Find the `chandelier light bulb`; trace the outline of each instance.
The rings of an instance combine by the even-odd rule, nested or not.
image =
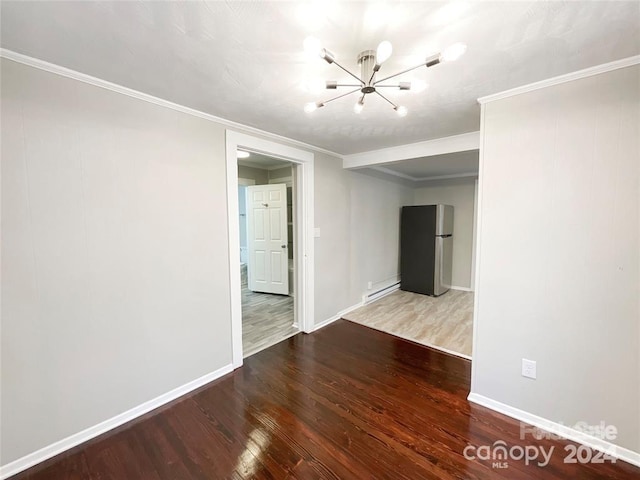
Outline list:
[[[305,53],[312,58],[321,56],[322,46],[320,40],[314,37],[310,36],[305,39],[303,44]]]
[[[376,64],[380,65],[390,58],[392,51],[392,44],[388,41],[385,40],[380,43],[377,48],[376,55]]]
[[[241,159],[248,158],[250,155],[250,153],[246,151],[238,150],[237,151],[237,158]]]
[[[456,43],[446,48],[440,55],[440,60],[445,62],[449,62],[457,60],[460,57],[466,52],[467,46],[462,43]]]
[[[402,106],[398,106],[394,108],[394,109],[399,117],[404,117],[407,115],[408,111],[406,107]]]
[[[360,114],[362,111],[364,107],[364,102],[362,97],[354,106],[354,111],[356,114]]]
[[[335,57],[333,53],[328,50],[324,48],[322,48],[319,53],[319,56],[323,59],[328,63],[330,64],[334,63],[335,59]]]

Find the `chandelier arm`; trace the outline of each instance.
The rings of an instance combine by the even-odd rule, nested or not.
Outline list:
[[[422,67],[426,64],[422,63],[418,65],[402,71],[384,78],[374,82],[374,86],[376,86],[380,83],[392,78],[396,77],[409,72],[418,68]]]
[[[399,107],[396,104],[380,93],[376,90],[375,93],[385,100],[387,102],[393,106],[395,110],[396,109]]]
[[[355,85],[357,84],[336,84],[336,87],[358,87],[359,90],[361,88],[361,84]]]
[[[372,80],[373,82],[374,77],[376,74],[378,70],[377,71],[374,67],[374,69],[369,80],[367,84],[370,85],[371,85]]]
[[[400,88],[400,84],[390,84],[388,85],[376,85],[376,88]],[[410,83],[409,81],[408,83]]]
[[[328,100],[323,101],[323,102],[321,103],[326,104],[333,101],[338,99],[349,95],[356,92],[360,91],[360,87],[356,89],[343,94],[339,95]]]
[[[334,64],[351,76],[359,82],[359,85],[365,85],[365,82],[353,73],[341,65],[336,61],[334,60],[333,64]]]

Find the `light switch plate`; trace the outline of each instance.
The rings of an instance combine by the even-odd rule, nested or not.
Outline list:
[[[522,362],[522,376],[533,379],[536,379],[537,372],[536,371],[536,361],[525,359],[523,357]]]
[[[314,236],[315,238],[319,238],[321,235],[321,233],[320,228],[316,227],[315,229],[314,227]]]

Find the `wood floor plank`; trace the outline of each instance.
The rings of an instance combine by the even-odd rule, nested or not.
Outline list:
[[[16,476],[14,480],[75,479],[272,479],[559,479],[640,479],[640,469],[623,462],[585,465],[564,463],[564,447],[572,442],[549,440],[520,439],[520,425],[517,421],[467,401],[470,378],[470,362],[351,322],[341,320],[311,335],[300,334],[246,359],[243,367],[201,389],[145,417]],[[465,446],[490,446],[501,439],[508,447],[530,445],[555,449],[549,464],[543,467],[520,460],[508,460],[508,468],[495,468],[491,461],[467,460],[463,454]]]
[[[91,475],[84,453],[81,452],[75,455],[66,457],[62,457],[56,462],[54,467],[49,469],[45,477],[42,477],[40,473],[39,473],[37,478],[47,478],[47,480],[86,480],[96,478]],[[27,472],[25,472],[24,478],[27,479],[35,478]],[[32,471],[36,471],[35,467]]]
[[[87,463],[92,479],[101,480],[113,480],[127,478],[143,478],[151,480],[160,480],[158,473],[153,465],[152,461],[146,453],[138,438],[139,428],[127,430],[115,436],[109,445],[94,444],[89,446],[86,451]],[[45,476],[36,478],[49,478]]]

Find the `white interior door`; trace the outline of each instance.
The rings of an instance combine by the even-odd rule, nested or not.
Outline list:
[[[288,262],[287,195],[286,184],[271,184],[269,185],[247,186],[247,193],[248,288],[253,291],[287,295],[289,291],[288,278]]]

